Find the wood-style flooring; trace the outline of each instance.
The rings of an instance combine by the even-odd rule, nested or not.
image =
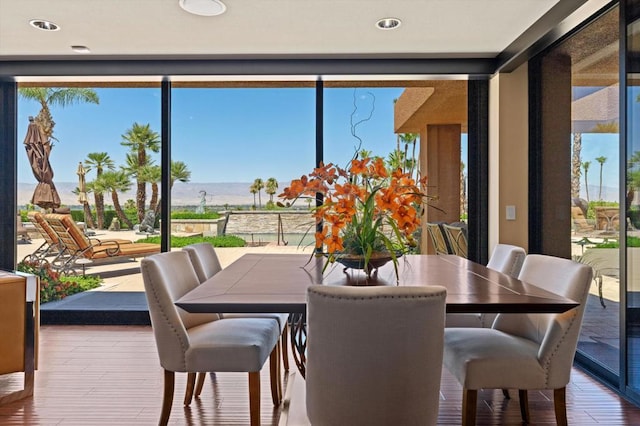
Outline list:
[[[39,368],[36,374],[35,396],[0,407],[0,425],[156,425],[159,418],[163,381],[151,328],[142,326],[43,326],[40,337]],[[176,378],[176,390],[170,425],[249,425],[247,375],[240,373],[219,373],[207,381],[201,398],[193,402],[190,408],[182,407],[186,374],[178,374]],[[567,394],[569,425],[640,425],[640,409],[627,402],[579,370],[574,369]],[[513,400],[505,400],[500,390],[479,392],[478,425],[506,425],[521,424],[516,391],[512,392]],[[444,370],[441,393],[439,424],[446,425],[460,424],[461,388],[455,379]],[[554,424],[553,405],[548,392],[530,392],[529,399],[533,425]],[[261,421],[263,425],[278,425],[281,409],[273,407],[270,395],[267,363],[262,373],[262,394]],[[21,374],[0,375],[0,394],[18,388],[22,379]]]

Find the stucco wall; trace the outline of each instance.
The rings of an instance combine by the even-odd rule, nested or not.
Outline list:
[[[490,83],[490,188],[497,189],[497,193],[492,189],[490,193],[490,251],[496,243],[512,244],[521,246],[528,250],[528,80],[527,63],[511,73],[505,73],[495,76]],[[506,220],[507,206],[515,206],[516,220]]]

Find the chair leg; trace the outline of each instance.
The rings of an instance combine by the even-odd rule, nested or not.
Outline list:
[[[199,372],[197,376],[197,380],[195,390],[195,397],[199,397],[202,391],[207,373],[205,372]]]
[[[288,340],[289,328],[288,324],[285,324],[281,338],[282,348],[281,347],[282,353],[282,358],[284,370],[285,374],[289,372],[288,346]]]
[[[279,406],[281,402],[282,396],[282,386],[281,381],[279,345],[276,344],[270,355],[270,379],[271,391],[272,399],[274,406]]]
[[[557,426],[567,426],[566,403],[566,389],[567,388],[563,387],[558,389],[554,389],[554,406]]]
[[[164,388],[163,401],[161,415],[159,423],[160,426],[166,426],[168,422],[171,411],[174,391],[175,373],[171,371],[165,370],[164,373]]]
[[[184,400],[183,404],[186,406],[189,406],[192,400],[194,389],[196,378],[196,373],[193,373],[189,372],[187,378],[187,383]]]
[[[524,423],[529,423],[530,419],[530,416],[528,402],[528,395],[527,390],[520,389],[519,392],[519,400],[521,416]]]
[[[260,426],[260,371],[257,372],[249,372],[249,391],[250,413],[250,426]]]
[[[508,389],[502,389],[502,392],[505,399],[510,399],[510,395]]]
[[[471,389],[463,389],[462,416],[462,426],[474,426],[476,419],[477,394],[477,390]]]

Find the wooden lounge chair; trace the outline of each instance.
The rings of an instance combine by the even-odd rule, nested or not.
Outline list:
[[[101,240],[87,237],[69,215],[59,214],[45,214],[44,218],[57,235],[63,247],[63,255],[59,257],[53,265],[57,269],[68,272],[72,272],[81,259],[85,259],[93,261],[115,261],[143,257],[153,254],[160,253],[161,248],[159,244],[143,243],[135,243],[129,240],[114,239],[110,240]]]
[[[32,211],[27,214],[29,219],[36,229],[45,240],[34,252],[26,256],[23,260],[31,262],[41,262],[47,257],[60,254],[61,246],[58,237],[45,220],[41,213]]]
[[[16,221],[17,236],[20,237],[22,242],[30,242],[31,238],[28,233],[28,229],[23,225],[21,218],[21,217],[18,213]]]

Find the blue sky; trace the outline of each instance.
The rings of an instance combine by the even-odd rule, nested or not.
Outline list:
[[[172,93],[172,157],[187,164],[192,173],[191,182],[251,182],[257,177],[265,178],[273,177],[283,182],[309,172],[314,165],[315,151],[315,88],[293,88],[289,89],[174,89]],[[55,174],[54,181],[75,183],[77,163],[84,160],[89,152],[108,152],[117,165],[124,164],[127,149],[119,144],[123,135],[134,123],[149,124],[155,131],[160,132],[160,90],[148,88],[124,89],[96,89],[100,99],[100,105],[86,104],[50,108],[56,125],[54,135],[57,139],[51,157],[51,163]],[[372,119],[359,125],[356,132],[364,141],[363,148],[383,156],[395,148],[396,138],[393,129],[393,100],[403,92],[400,88],[376,89],[356,89],[357,109],[354,122],[369,115],[374,99],[366,93],[371,90],[375,97],[375,108]],[[358,141],[350,135],[350,116],[353,110],[354,89],[325,89],[325,159],[345,165]],[[36,115],[40,107],[37,103],[20,99],[18,111],[18,140],[23,142],[30,115]],[[18,152],[18,182],[35,182],[21,145]]]

